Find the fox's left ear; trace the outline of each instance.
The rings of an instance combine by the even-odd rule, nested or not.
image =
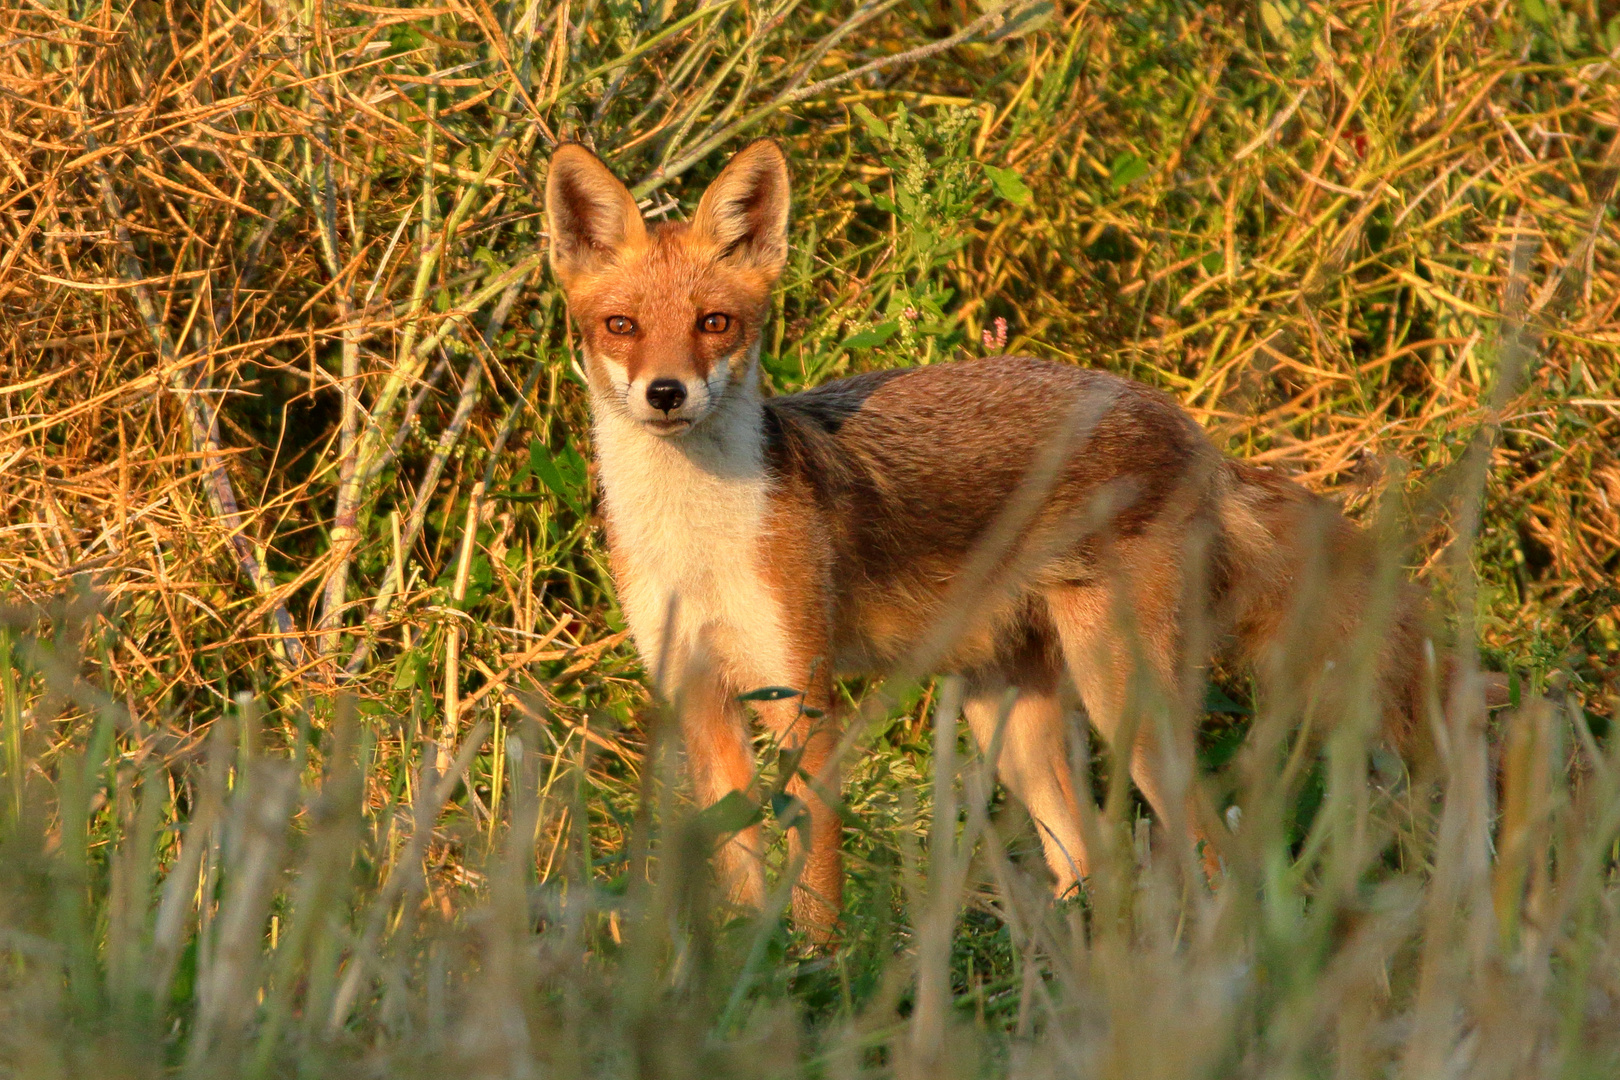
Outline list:
[[[789,177],[784,155],[774,140],[757,140],[736,154],[702,196],[691,226],[694,233],[711,239],[721,250],[720,258],[734,264],[765,270],[774,281],[785,267],[788,251],[787,229],[789,202]]]

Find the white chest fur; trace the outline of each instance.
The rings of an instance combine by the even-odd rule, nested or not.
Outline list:
[[[712,416],[702,429],[677,440],[654,435],[629,418],[598,409],[595,433],[605,509],[612,528],[620,601],[645,664],[666,693],[674,691],[694,654],[700,652],[723,669],[739,690],[793,681],[778,603],[761,571],[769,496],[757,408]]]

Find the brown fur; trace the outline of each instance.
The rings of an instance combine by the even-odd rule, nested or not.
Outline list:
[[[1349,663],[1351,639],[1372,610],[1377,568],[1371,543],[1324,501],[1275,474],[1222,458],[1177,403],[1153,389],[1106,373],[1015,356],[861,375],[769,400],[752,391],[760,330],[785,254],[786,170],[774,145],[758,142],[739,155],[706,194],[693,223],[643,228],[604,166],[577,146],[558,149],[549,189],[557,270],[585,340],[600,446],[614,458],[604,477],[616,578],[626,595],[674,580],[670,611],[714,608],[671,662],[676,623],[660,628],[647,600],[636,631],[650,668],[680,671],[664,688],[680,697],[696,796],[706,803],[755,783],[744,714],[735,697],[761,675],[764,652],[823,720],[791,700],[756,710],[786,746],[803,753],[792,789],[809,807],[811,843],[794,905],[797,918],[828,933],[841,903],[840,820],[804,777],[835,783],[831,678],[845,672],[880,672],[919,658],[967,677],[966,717],[981,745],[989,745],[1009,701],[998,763],[1003,779],[1036,818],[1059,889],[1070,887],[1089,869],[1069,774],[1064,698],[1072,685],[1092,722],[1110,743],[1132,730],[1131,776],[1172,832],[1218,842],[1219,826],[1190,779],[1193,731],[1146,721],[1137,679],[1184,717],[1202,665],[1224,644],[1291,686],[1311,681],[1328,660]],[[711,508],[658,486],[670,461],[726,497],[757,482],[766,504],[745,551],[704,566],[672,566],[654,541],[663,536],[624,495],[633,481],[704,536]],[[1424,669],[1420,604],[1401,589],[1377,665],[1387,736],[1408,754],[1418,746]],[[635,399],[650,376],[712,382],[717,369],[726,379],[707,406],[679,429]],[[731,840],[718,859],[734,899],[756,905],[763,897],[758,826]],[[725,615],[720,602],[731,588],[751,589],[784,641],[778,648]],[[693,330],[714,310],[733,317],[727,336]],[[603,329],[615,315],[634,319],[633,336]],[[671,438],[644,442],[639,424]]]

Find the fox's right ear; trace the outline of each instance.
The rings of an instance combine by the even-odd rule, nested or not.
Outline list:
[[[547,184],[546,200],[550,237],[550,259],[554,272],[565,287],[571,278],[611,261],[620,249],[644,246],[648,235],[633,195],[599,158],[579,144],[563,144],[552,154]]]

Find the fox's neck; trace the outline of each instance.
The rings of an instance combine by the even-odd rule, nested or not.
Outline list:
[[[674,691],[691,658],[700,650],[721,664],[738,688],[782,684],[793,677],[787,659],[791,651],[761,567],[772,516],[772,482],[766,471],[764,403],[751,376],[743,385],[733,384],[705,418],[680,438],[662,438],[646,430],[612,401],[593,400],[597,460],[618,598],[639,650],[668,693]]]

